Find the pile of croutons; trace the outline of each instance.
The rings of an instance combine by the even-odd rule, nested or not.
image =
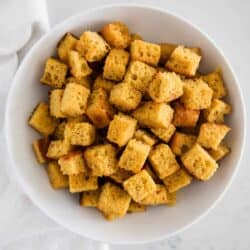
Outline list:
[[[49,94],[49,102],[40,102],[34,110],[28,123],[44,137],[33,142],[33,147],[38,163],[47,164],[46,168],[51,186],[56,189],[69,188],[70,193],[80,193],[80,205],[88,207],[97,207],[109,221],[123,216],[128,212],[145,211],[146,206],[163,204],[172,205],[176,202],[176,191],[190,184],[193,178],[203,181],[210,180],[218,167],[218,162],[231,150],[222,142],[230,129],[224,122],[224,116],[230,113],[232,107],[221,99],[227,94],[220,70],[204,75],[198,72],[201,56],[201,49],[166,43],[160,44],[143,41],[139,35],[130,33],[128,27],[119,21],[104,25],[100,32],[86,31],[78,38],[68,32],[57,45],[57,58],[48,58],[41,82],[51,87]]]

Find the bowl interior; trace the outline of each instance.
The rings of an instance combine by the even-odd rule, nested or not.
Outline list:
[[[198,30],[183,20],[171,14],[155,9],[138,6],[114,6],[89,11],[73,17],[56,27],[34,46],[21,65],[12,85],[8,100],[6,123],[6,130],[9,153],[16,173],[30,197],[45,213],[65,227],[84,236],[97,240],[112,243],[129,244],[147,242],[165,237],[177,232],[193,222],[208,210],[220,196],[228,185],[235,171],[242,150],[244,130],[244,121],[242,99],[235,77],[225,59],[212,42]],[[203,52],[202,70],[207,72],[220,66],[229,92],[228,101],[233,105],[233,112],[227,121],[233,129],[227,139],[232,151],[230,155],[223,161],[218,171],[212,180],[206,183],[196,182],[178,193],[176,207],[161,207],[151,208],[145,213],[132,214],[111,223],[104,220],[100,214],[95,210],[79,207],[78,202],[78,196],[70,195],[65,191],[54,191],[48,183],[46,172],[36,161],[32,151],[31,144],[34,139],[40,136],[27,125],[27,120],[34,106],[41,100],[46,100],[48,89],[39,83],[39,79],[42,73],[44,62],[47,58],[55,53],[55,48],[58,41],[68,30],[78,35],[83,31],[88,29],[98,31],[103,24],[115,20],[120,20],[126,23],[132,31],[140,34],[144,39],[155,42],[169,42],[201,47]]]

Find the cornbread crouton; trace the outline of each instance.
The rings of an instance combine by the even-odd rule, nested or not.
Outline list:
[[[66,155],[59,158],[58,162],[60,166],[61,170],[63,174],[72,175],[76,175],[82,173],[86,173],[87,171],[86,165],[84,160],[83,157],[83,153],[80,151],[73,151],[75,152],[71,152]]]
[[[150,150],[150,146],[134,139],[131,139],[126,146],[126,147],[121,156],[118,164],[120,168],[137,173],[141,170],[149,154]]]
[[[100,193],[100,189],[95,189],[97,190],[85,191],[83,192],[80,197],[80,205],[86,207],[97,207],[97,204],[99,199]]]
[[[62,121],[64,122],[60,122],[57,126],[52,135],[52,138],[56,140],[63,140],[64,138],[64,133],[65,127],[67,123],[66,121]]]
[[[121,184],[127,179],[133,175],[134,174],[130,171],[124,170],[126,169],[119,168],[118,169],[115,173],[110,176],[109,177],[117,183]]]
[[[143,205],[136,202],[132,200],[131,201],[129,207],[127,211],[128,213],[141,212],[145,212],[146,210],[146,206]]]
[[[53,116],[57,118],[64,118],[65,116],[61,111],[61,104],[62,98],[64,91],[63,89],[55,89],[50,92],[50,112],[51,116]]]
[[[201,60],[201,56],[197,55],[194,51],[188,48],[186,48],[182,46],[178,46],[171,54],[169,59],[166,63],[166,68],[180,74],[188,76],[194,76],[199,66],[200,60]]]
[[[146,102],[145,103],[138,107],[132,114],[132,116],[138,120],[139,124],[146,127],[155,128],[168,128],[172,120],[173,116],[173,109],[168,105],[164,103]]]
[[[35,108],[28,122],[30,126],[36,130],[40,133],[45,136],[47,136],[53,133],[58,123],[56,119],[49,114],[49,106],[48,104],[44,102],[40,102]]]
[[[195,110],[186,108],[185,106],[180,103],[176,102],[173,106],[174,110],[174,115],[172,123],[177,127],[195,127],[198,121],[200,114],[200,110]]]
[[[167,144],[158,144],[158,145],[154,147],[151,151],[149,155],[149,160],[154,170],[160,179],[163,179],[177,171],[180,167],[176,160],[175,156]]]
[[[230,148],[229,148],[225,145],[224,144],[220,144],[217,148],[218,149],[209,149],[208,152],[213,158],[214,160],[218,161],[225,157],[226,155],[230,153]]]
[[[181,160],[184,166],[188,171],[190,173],[198,179],[204,181],[205,181],[211,178],[215,172],[217,170],[218,166],[215,160],[209,155],[207,151],[202,148],[199,144],[195,144],[194,146],[181,156]]]
[[[46,62],[44,72],[42,77],[40,80],[42,83],[54,88],[60,88],[64,85],[66,76],[68,69],[67,65],[63,63],[58,60],[53,58],[49,58]]]
[[[36,158],[38,162],[38,163],[43,164],[48,162],[48,157],[47,159],[46,155],[48,148],[49,144],[49,140],[46,136],[46,138],[42,138],[37,140],[34,140],[32,143],[32,147],[35,154]]]
[[[103,77],[106,79],[116,81],[121,81],[123,78],[125,74],[127,65],[129,60],[129,54],[127,51],[120,49],[112,49],[106,58],[104,67],[103,72]]]
[[[218,99],[213,99],[211,105],[208,109],[204,110],[204,117],[208,122],[223,123],[224,121],[224,115],[229,114],[231,111],[231,106],[223,101]]]
[[[131,199],[127,192],[125,191],[121,188],[116,185],[109,182],[106,182],[102,187],[100,195],[98,202],[97,207],[103,214],[106,218],[106,219],[111,220],[122,217],[125,215],[128,209]]]
[[[69,140],[70,144],[74,145],[85,146],[91,145],[95,141],[96,133],[95,127],[91,124],[86,122],[82,122],[78,123],[68,123],[65,128],[65,139]]]
[[[98,33],[89,31],[85,31],[80,37],[80,41],[76,44],[76,48],[88,62],[91,62],[100,61],[105,57],[109,50],[109,46],[106,42]]]
[[[140,129],[138,131],[137,129],[134,135],[134,138],[137,140],[149,145],[150,146],[154,146],[152,145],[156,144],[157,140],[154,136],[144,130]]]
[[[136,129],[137,121],[133,118],[129,116],[119,113],[119,114],[114,116],[114,119],[110,122],[107,135],[107,139],[112,142],[117,144],[120,148],[121,147],[127,144],[127,143],[133,136]]]
[[[73,83],[68,83],[65,88],[61,103],[61,110],[65,115],[74,117],[79,116],[85,113],[87,105],[88,98],[90,93],[90,90],[81,85]]]
[[[108,98],[108,94],[104,89],[100,88],[93,91],[90,96],[86,113],[88,117],[92,122],[95,126],[97,128],[103,128],[107,126],[110,122],[112,119],[115,112],[111,104],[109,103]]]
[[[69,52],[69,59],[70,71],[71,73],[75,78],[80,80],[80,79],[84,78],[92,73],[92,69],[89,67],[87,62],[85,59],[79,52],[73,50]]]
[[[94,176],[90,176],[89,174],[85,173],[78,173],[80,174],[75,174],[69,175],[69,189],[70,193],[73,193],[87,191],[94,190],[98,189],[98,177]]]
[[[183,83],[179,76],[173,72],[158,72],[153,80],[149,85],[149,87],[148,92],[150,96],[155,102],[160,102],[158,103],[165,102],[170,102],[178,98],[183,95]]]
[[[75,36],[68,32],[63,37],[59,42],[57,46],[57,52],[58,56],[62,62],[67,63],[68,61],[68,55],[69,51],[74,50],[76,45],[77,40],[78,40]]]
[[[131,58],[132,60],[137,61],[135,60],[141,61],[145,63],[149,64],[153,66],[157,66],[160,59],[161,51],[161,49],[159,45],[158,44],[150,43],[145,41],[139,40],[134,40],[131,44],[130,48]]]
[[[223,124],[207,123],[203,123],[200,128],[200,131],[198,136],[197,141],[200,145],[206,148],[217,149],[221,142],[227,134],[231,129],[227,126]]]
[[[183,169],[179,169],[179,170],[164,179],[163,178],[163,182],[167,188],[167,189],[170,193],[175,192],[184,187],[190,184],[192,180],[192,177]]]
[[[156,69],[142,62],[138,61],[132,61],[129,65],[127,71],[125,75],[124,82],[131,84],[131,86],[140,91],[144,94],[147,91],[149,83],[152,81],[154,76],[156,72]]]
[[[130,84],[126,83],[118,83],[120,84],[116,84],[111,90],[109,100],[114,106],[120,110],[124,111],[128,111],[133,110],[140,104],[142,95],[141,96],[141,92],[132,87]]]
[[[171,124],[167,127],[169,128],[153,128],[151,129],[152,133],[158,137],[158,138],[167,143],[168,143],[171,138],[175,132],[176,129],[174,125],[172,124]]]
[[[120,22],[115,22],[107,24],[102,28],[101,33],[104,38],[108,43],[111,47],[117,48],[119,49],[123,49],[127,48],[130,44],[131,40],[131,38],[128,27],[124,24]]]
[[[102,145],[98,145],[89,147],[84,151],[84,157],[88,166],[92,171],[93,176],[109,176],[116,172],[118,170],[118,166],[116,156],[116,149],[110,144],[106,144]]]
[[[126,191],[127,191],[134,201],[139,202],[152,193],[154,193],[156,189],[156,185],[153,180],[151,176],[148,174],[146,170],[143,170],[123,182],[123,186]]]
[[[91,80],[89,76],[83,77],[80,79],[78,79],[72,76],[71,76],[67,78],[66,79],[66,84],[71,83],[76,83],[80,85],[82,85],[87,88],[90,89],[91,87]]]
[[[100,88],[104,89],[107,93],[110,93],[111,90],[114,85],[114,82],[104,79],[100,74],[95,80],[93,86],[93,90],[99,89]]]
[[[167,61],[170,57],[172,53],[178,45],[174,44],[166,43],[161,43],[160,46],[161,50],[160,63],[161,65],[165,65]]]
[[[193,80],[189,79],[191,80],[185,80],[184,88],[184,93],[180,99],[181,101],[187,109],[193,109],[195,110],[206,109],[210,107],[212,99],[213,91],[204,81],[200,79]]]
[[[208,85],[213,91],[213,98],[218,99],[219,99],[226,96],[227,95],[227,91],[225,87],[224,82],[221,75],[220,70],[216,70],[216,71],[206,75],[200,77],[208,84]]]
[[[64,175],[63,174],[60,170],[60,168],[57,162],[55,161],[51,161],[53,162],[49,162],[47,168],[46,168],[48,176],[51,186],[55,189],[60,189],[69,187],[68,176]]]
[[[132,33],[131,36],[131,42],[135,40],[143,40],[141,36],[142,35],[140,35],[136,33]]]
[[[174,154],[179,156],[186,152],[187,151],[195,144],[196,140],[196,136],[190,134],[186,134],[178,132],[176,132],[173,137],[170,144],[171,149]]]

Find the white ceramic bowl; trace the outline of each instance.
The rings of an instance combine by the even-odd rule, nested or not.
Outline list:
[[[55,221],[67,228],[86,237],[99,241],[121,244],[127,244],[144,243],[161,239],[172,235],[189,226],[213,207],[228,187],[237,169],[242,152],[245,134],[245,121],[243,101],[238,82],[228,62],[213,42],[197,28],[185,20],[164,10],[157,9],[150,7],[131,5],[115,5],[90,10],[79,14],[65,21],[54,28],[38,42],[30,51],[20,66],[14,80],[9,94],[6,115],[6,133],[9,155],[16,174],[24,189],[36,205]],[[202,69],[207,72],[220,65],[229,92],[228,100],[233,107],[233,112],[227,121],[233,129],[227,139],[232,151],[230,155],[224,160],[213,178],[207,182],[196,182],[178,193],[178,201],[176,207],[167,207],[163,206],[149,209],[146,213],[134,213],[111,223],[104,220],[100,213],[92,209],[80,207],[76,196],[69,195],[66,191],[55,191],[49,186],[45,170],[37,163],[32,151],[31,143],[39,135],[27,125],[28,118],[33,108],[39,101],[47,98],[47,88],[38,83],[42,73],[45,59],[55,53],[55,48],[58,41],[66,32],[70,31],[78,35],[86,29],[97,30],[104,24],[113,20],[120,20],[124,22],[135,32],[139,33],[144,39],[155,42],[169,42],[201,47],[203,52]]]

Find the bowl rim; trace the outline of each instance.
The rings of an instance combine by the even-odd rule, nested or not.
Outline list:
[[[115,4],[106,4],[96,7],[87,9],[79,12],[67,18],[53,27],[34,44],[21,63],[14,77],[13,77],[6,101],[4,125],[4,134],[6,142],[8,158],[9,158],[11,167],[16,178],[25,192],[32,201],[36,207],[40,209],[41,211],[58,224],[67,229],[82,236],[95,241],[106,242],[105,240],[102,240],[97,237],[96,238],[91,235],[86,234],[84,235],[80,232],[73,229],[72,226],[67,225],[62,221],[52,216],[50,212],[39,200],[34,194],[28,184],[24,180],[18,164],[12,159],[13,152],[11,148],[10,138],[10,130],[8,130],[10,121],[9,118],[9,113],[12,99],[11,97],[15,90],[15,87],[18,81],[16,80],[27,60],[36,48],[52,33],[57,30],[59,30],[67,23],[84,15],[93,13],[94,12],[118,7],[147,9],[159,12],[168,15],[185,23],[194,29],[207,39],[216,49],[222,57],[226,66],[227,66],[231,73],[240,97],[240,107],[242,111],[243,122],[242,141],[241,148],[240,148],[236,164],[232,173],[228,181],[223,190],[209,207],[208,207],[191,221],[172,233],[162,234],[153,238],[142,240],[129,242],[125,241],[116,241],[115,239],[106,243],[113,244],[128,245],[152,243],[161,240],[163,240],[178,234],[192,226],[206,216],[222,199],[230,187],[237,173],[238,173],[240,164],[241,164],[246,142],[246,108],[241,88],[236,75],[229,61],[224,54],[221,48],[218,47],[215,42],[207,33],[203,31],[197,26],[190,21],[176,13],[167,9],[153,6],[149,4],[119,3]]]

